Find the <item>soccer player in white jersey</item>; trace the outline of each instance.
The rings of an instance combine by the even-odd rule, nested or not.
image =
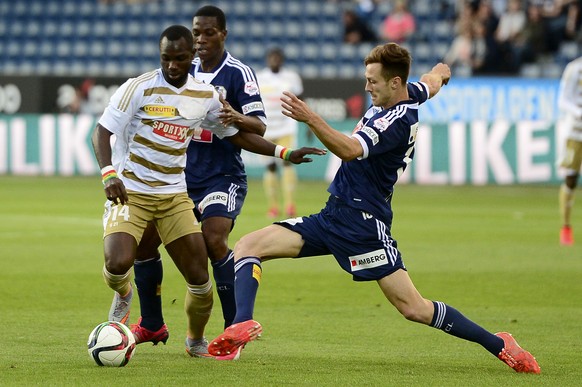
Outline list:
[[[194,137],[187,150],[186,182],[190,198],[196,203],[195,214],[201,225],[223,314],[225,328],[231,324],[235,314],[234,285],[234,265],[233,254],[228,242],[229,235],[242,209],[248,189],[245,168],[240,154],[241,147],[229,140],[224,141],[202,126],[203,130]],[[196,78],[219,89],[228,105],[221,113],[221,120],[244,132],[264,134],[266,120],[260,93],[253,70],[226,50],[225,43],[228,33],[226,26],[226,16],[220,8],[212,5],[206,5],[197,10],[193,18],[192,27],[197,55],[194,59],[190,72]],[[151,342],[155,344],[168,338],[169,332],[163,317],[161,287],[163,276],[163,267],[159,250],[160,240],[152,227],[148,227],[138,248],[135,270],[135,279],[140,299],[141,318],[131,328],[135,335],[137,343]]]
[[[561,78],[559,90],[558,105],[564,115],[564,126],[566,130],[566,140],[565,147],[558,162],[565,175],[564,180],[559,189],[559,206],[562,224],[560,235],[560,244],[565,245],[574,245],[574,237],[571,224],[571,218],[574,201],[574,192],[578,182],[582,163],[582,56],[568,63]]]
[[[187,282],[185,309],[188,319],[186,346],[192,356],[209,357],[204,332],[213,304],[213,294],[208,269],[207,252],[199,224],[193,212],[194,205],[187,193],[184,171],[186,164],[186,150],[193,136],[202,124],[219,137],[230,136],[254,150],[273,155],[279,148],[255,134],[241,133],[235,128],[222,126],[218,120],[222,110],[229,107],[214,88],[194,79],[189,72],[194,53],[193,35],[186,27],[175,25],[164,30],[159,41],[161,68],[128,80],[117,90],[95,128],[92,139],[95,155],[101,169],[104,188],[107,199],[103,221],[105,262],[103,272],[105,282],[115,293],[108,319],[127,323],[133,291],[130,280],[130,271],[134,263],[137,247],[149,221],[154,224],[169,254]],[[302,150],[292,151],[289,157],[296,161],[307,161]],[[114,134],[116,139],[112,148],[110,139]]]
[[[454,308],[442,302],[429,300],[421,296],[409,277],[396,242],[391,236],[392,212],[391,201],[396,181],[413,158],[418,128],[418,110],[420,105],[437,94],[443,85],[447,84],[451,75],[449,67],[441,63],[435,65],[429,73],[422,75],[419,82],[408,83],[408,79],[412,57],[406,49],[394,43],[374,47],[365,59],[366,91],[370,93],[372,105],[359,122],[351,136],[344,135],[331,127],[304,102],[288,91],[282,99],[284,114],[306,124],[329,150],[343,161],[328,189],[330,196],[324,209],[317,214],[281,221],[245,236],[235,245],[235,297],[237,304],[237,313],[233,324],[209,344],[209,352],[225,360],[233,360],[238,358],[244,345],[258,336],[262,331],[261,325],[253,319],[254,304],[262,274],[262,261],[286,257],[297,258],[332,254],[342,269],[352,275],[354,281],[376,281],[386,298],[406,319],[431,326],[454,336],[477,343],[518,372],[539,373],[540,369],[534,357],[520,347],[508,332],[493,334],[471,321]]]
[[[262,97],[267,118],[267,127],[264,137],[284,147],[295,147],[297,142],[298,122],[282,114],[280,106],[280,98],[284,91],[290,91],[299,97],[303,92],[303,81],[297,72],[284,67],[285,58],[283,50],[277,47],[268,51],[266,58],[267,66],[256,74]],[[263,185],[267,200],[268,210],[267,215],[272,218],[279,217],[279,190],[282,194],[284,214],[288,217],[294,217],[296,213],[296,207],[294,195],[297,179],[295,168],[291,163],[270,158],[267,162],[266,170],[263,176]],[[280,181],[279,183],[278,168],[282,164]]]

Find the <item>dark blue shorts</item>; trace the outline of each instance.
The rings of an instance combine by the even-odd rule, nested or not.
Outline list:
[[[188,188],[188,194],[194,203],[195,207],[194,211],[198,221],[202,221],[207,218],[212,217],[223,217],[235,220],[241,211],[248,189],[246,180],[238,177],[230,176],[222,176],[218,179],[214,179],[204,186],[196,189]]]
[[[297,258],[332,254],[343,269],[352,275],[355,281],[361,281],[378,280],[400,269],[406,269],[402,261],[401,255],[397,248],[397,243],[390,235],[390,231],[386,224],[369,214],[350,207],[332,195],[325,207],[320,213],[304,217],[284,220],[276,223],[300,234],[305,242]]]

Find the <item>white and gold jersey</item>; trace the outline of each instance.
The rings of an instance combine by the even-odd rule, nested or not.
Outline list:
[[[280,98],[283,96],[283,91],[289,91],[297,95],[303,94],[303,86],[301,78],[296,72],[282,68],[278,73],[274,73],[271,69],[267,67],[257,73],[257,77],[267,119],[267,127],[263,138],[270,139],[277,139],[284,136],[291,135],[296,135],[298,127],[298,122],[282,113],[281,102]]]
[[[186,151],[193,136],[197,134],[203,122],[205,129],[210,130],[220,138],[234,135],[238,130],[233,127],[226,128],[219,123],[217,118],[222,106],[219,100],[218,92],[211,86],[195,80],[190,74],[185,85],[180,88],[174,87],[164,79],[161,68],[126,81],[113,95],[99,122],[104,127],[114,134],[116,138],[113,148],[113,166],[128,190],[144,193],[164,194],[186,192],[184,169],[186,165]]]
[[[577,141],[582,141],[582,57],[574,60],[567,65],[562,76],[560,83],[558,103],[559,108],[564,112],[564,121],[567,132],[567,137]]]

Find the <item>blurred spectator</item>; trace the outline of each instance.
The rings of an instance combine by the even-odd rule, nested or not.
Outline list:
[[[495,32],[495,37],[497,41],[503,43],[512,41],[518,34],[526,24],[526,14],[522,7],[522,0],[508,0],[506,11],[501,14],[497,28]]]
[[[63,113],[80,114],[99,114],[93,111],[91,103],[89,101],[89,95],[95,83],[94,79],[87,78],[77,88],[70,85],[63,85],[59,90],[59,97],[57,102],[59,111]]]
[[[506,12],[506,11],[508,7],[509,0],[489,0],[494,13],[498,16],[499,16]],[[520,0],[520,4],[521,3],[528,0]]]
[[[478,52],[478,60],[474,60],[474,70],[477,70],[477,73],[486,74],[498,73],[502,71],[498,45],[495,37],[495,33],[499,23],[499,19],[493,10],[490,0],[479,0],[477,3],[476,19],[473,26],[474,39],[474,51]],[[477,61],[480,64],[476,65]]]
[[[499,22],[499,18],[495,12],[492,5],[491,0],[479,0],[477,3],[477,7],[476,16],[481,22],[484,26],[486,30],[487,35],[493,36],[498,26]]]
[[[463,23],[458,25],[458,31],[452,43],[443,60],[444,63],[448,64],[451,68],[453,73],[458,73],[463,75],[461,76],[470,76],[472,72],[472,63],[471,59],[472,47],[472,39],[473,37],[471,25],[470,23]]]
[[[482,75],[487,74],[495,73],[497,69],[494,63],[490,61],[491,55],[490,48],[488,44],[487,31],[484,24],[477,22],[472,25],[472,35],[473,33],[471,49],[471,62],[472,74]]]
[[[416,25],[414,16],[407,10],[407,2],[404,0],[394,0],[393,9],[386,17],[383,22],[381,28],[381,36],[384,41],[389,42],[394,42],[400,44],[405,43],[416,30]]]
[[[522,4],[521,0],[508,0],[507,4],[507,8],[505,12],[501,14],[497,28],[495,32],[495,37],[499,51],[501,66],[500,71],[506,73],[514,73],[518,71],[512,58],[513,54],[513,48],[516,39],[526,24],[526,13],[522,8]]]
[[[455,24],[455,31],[456,35],[460,35],[467,31],[465,29],[472,27],[470,26],[476,22],[477,3],[470,1],[463,1],[460,5],[456,19]]]
[[[564,40],[569,39],[574,39],[577,34],[578,19],[580,10],[580,0],[531,0],[533,4],[541,6],[541,15],[543,19],[547,33],[546,38],[546,45],[549,51],[553,53],[557,51]]]
[[[521,67],[523,63],[530,63],[534,62],[542,55],[548,51],[546,43],[546,34],[547,36],[546,26],[542,19],[540,6],[530,4],[527,9],[527,17],[525,26],[518,34],[513,41],[512,54],[512,65],[517,72]]]
[[[358,16],[354,10],[349,9],[344,11],[343,15],[344,31],[344,42],[351,44],[357,44],[363,42],[376,42],[377,38],[375,34],[369,26]]]

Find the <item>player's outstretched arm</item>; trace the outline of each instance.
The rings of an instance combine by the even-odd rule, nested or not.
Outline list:
[[[281,147],[268,140],[256,134],[240,131],[234,135],[226,138],[230,141],[241,148],[253,153],[281,158],[289,161],[292,163],[299,164],[313,161],[312,159],[304,156],[311,154],[316,155],[322,155],[327,154],[325,150],[313,147],[304,147],[292,150]]]
[[[433,67],[430,72],[422,75],[419,81],[426,83],[429,88],[429,98],[431,98],[437,94],[440,90],[442,86],[447,85],[451,77],[451,71],[449,66],[443,63],[439,63]]]
[[[281,100],[283,109],[282,113],[287,116],[298,121],[306,123],[313,132],[324,145],[334,154],[344,161],[352,160],[363,155],[363,147],[358,140],[336,130],[327,124],[327,122],[319,115],[309,108],[307,104],[292,93],[285,91]]]

